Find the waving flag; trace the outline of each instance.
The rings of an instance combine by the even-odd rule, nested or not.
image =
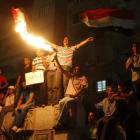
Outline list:
[[[90,10],[84,11],[86,12],[81,13],[82,18],[82,22],[86,24],[87,26],[92,27],[97,27],[95,28],[102,27],[109,27],[107,26],[119,27],[127,29],[133,29],[135,28],[135,24],[134,15],[132,11],[123,9],[104,8],[100,8],[98,9]]]

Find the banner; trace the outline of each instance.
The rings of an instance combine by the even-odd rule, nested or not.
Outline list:
[[[106,8],[101,8],[97,9],[89,10],[82,12],[84,13],[81,13],[82,18],[82,22],[86,24],[87,26],[92,27],[98,28],[99,27],[109,27],[109,26],[125,28],[126,29],[134,29],[135,27],[135,22],[134,15],[133,11],[124,9],[120,9]]]
[[[38,72],[33,72],[25,73],[26,86],[27,85],[29,85],[43,83],[44,81],[44,72],[40,71],[36,71]]]

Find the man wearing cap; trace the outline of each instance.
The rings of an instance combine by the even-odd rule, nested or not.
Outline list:
[[[14,86],[9,86],[7,90],[7,92],[4,98],[3,106],[0,106],[1,107],[0,118],[0,126],[1,126],[5,115],[9,112],[13,111],[14,109],[14,97],[15,99],[14,90],[15,90]]]

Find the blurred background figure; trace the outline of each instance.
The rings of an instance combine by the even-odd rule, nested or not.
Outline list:
[[[29,109],[34,106],[35,103],[34,98],[34,92],[33,92],[31,87],[29,86],[27,87],[25,82],[22,82],[22,88],[21,92],[17,105],[15,109],[15,122],[12,128],[13,131],[18,132],[22,130],[21,128],[23,124],[24,120]]]
[[[15,95],[14,90],[15,92],[15,87],[13,86],[9,86],[7,90],[5,97],[4,95],[3,105],[1,106],[0,119],[0,127],[1,127],[4,117],[7,113],[13,111],[14,109],[14,101]]]
[[[3,101],[4,95],[6,92],[8,85],[9,84],[7,79],[3,74],[1,68],[0,70],[0,105]]]

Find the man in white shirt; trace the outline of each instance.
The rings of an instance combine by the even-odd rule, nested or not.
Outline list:
[[[106,97],[100,102],[96,104],[95,105],[96,108],[98,109],[102,109],[104,113],[104,116],[97,121],[97,140],[100,140],[104,131],[105,131],[106,127],[107,123],[108,125],[108,120],[110,120],[116,110],[116,102],[114,98],[116,96],[117,96],[113,91],[113,90],[112,86],[108,86],[106,90],[106,93],[107,97]]]
[[[65,125],[66,127],[68,123],[68,119],[70,115],[71,117],[72,110],[76,102],[82,99],[83,95],[88,86],[88,82],[86,76],[82,75],[80,71],[80,67],[78,66],[76,66],[75,68],[74,66],[73,73],[69,75],[70,77],[67,88],[65,93],[65,97],[59,101],[60,112],[58,118],[56,126],[54,127],[55,129],[60,128],[60,129],[64,127]]]

